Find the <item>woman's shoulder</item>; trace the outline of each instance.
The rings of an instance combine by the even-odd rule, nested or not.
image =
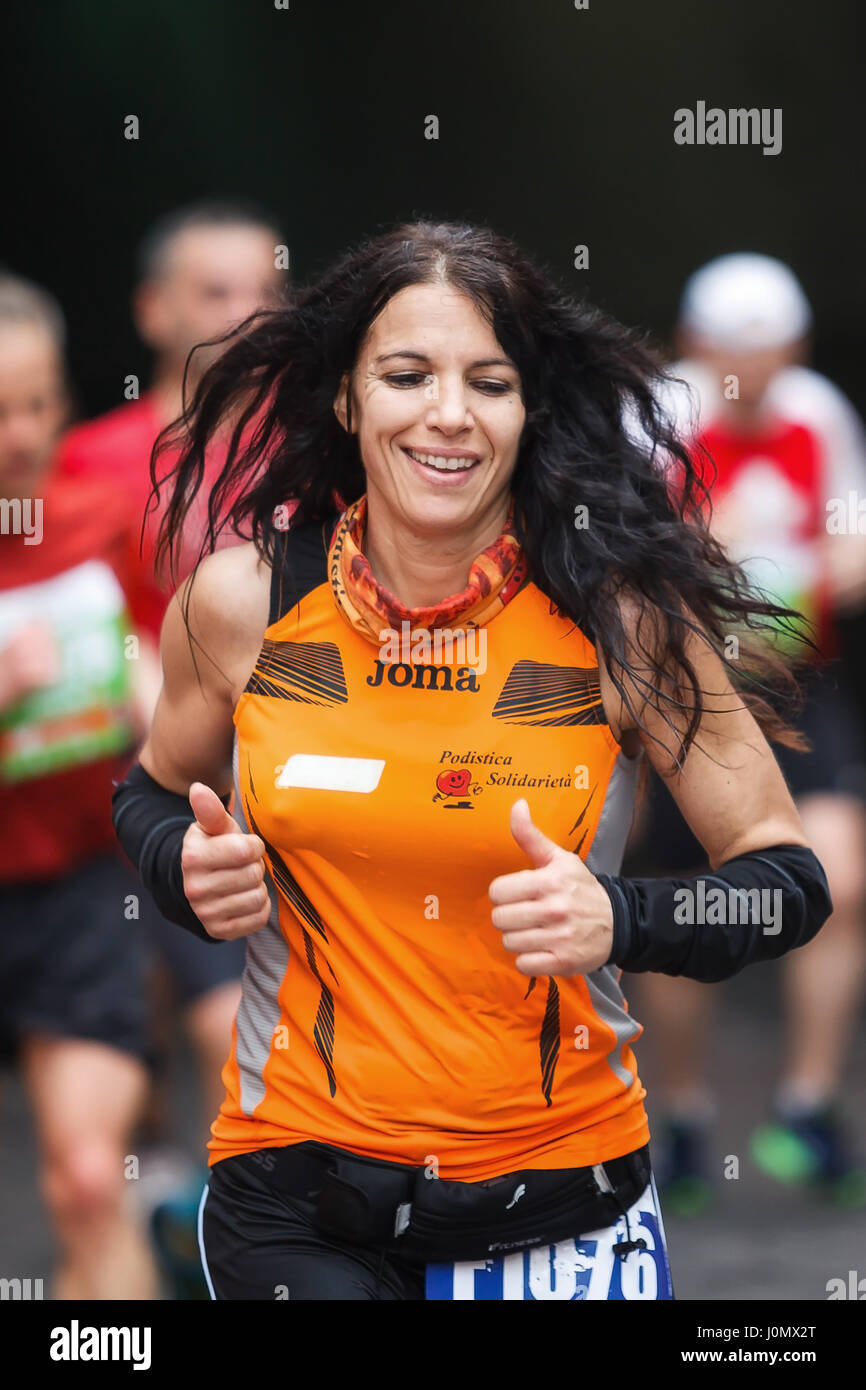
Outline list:
[[[184,584],[190,585],[193,605],[201,606],[211,620],[220,625],[255,623],[262,618],[262,631],[267,624],[271,570],[271,565],[252,541],[222,547],[204,558]]]
[[[180,625],[186,626],[182,613],[188,620],[188,632],[202,650],[230,675],[232,686],[242,689],[259,653],[269,614],[271,566],[252,541],[220,548],[204,558],[180,586],[171,606],[173,614],[170,624],[180,632]]]

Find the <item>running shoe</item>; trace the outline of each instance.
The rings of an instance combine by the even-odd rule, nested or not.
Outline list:
[[[172,1197],[165,1200],[153,1210],[150,1223],[152,1236],[161,1269],[172,1289],[176,1301],[208,1300],[210,1296],[202,1269],[198,1240],[198,1211],[206,1176],[200,1176]]]
[[[675,1215],[688,1218],[702,1215],[711,1204],[715,1195],[714,1186],[707,1176],[709,1169],[707,1154],[707,1126],[702,1122],[666,1116],[662,1121],[661,1155],[656,1175],[658,1188],[664,1199],[664,1208]]]
[[[752,1135],[750,1146],[753,1161],[762,1172],[782,1183],[809,1185],[843,1207],[858,1208],[866,1205],[866,1169],[854,1159],[836,1105],[828,1105],[799,1113],[785,1112],[776,1107],[770,1122],[758,1128]]]

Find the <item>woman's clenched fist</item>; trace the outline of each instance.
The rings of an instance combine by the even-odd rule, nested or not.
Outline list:
[[[512,806],[510,824],[513,839],[533,862],[534,867],[498,876],[490,885],[489,896],[494,906],[491,915],[493,926],[502,933],[502,944],[514,957],[517,970],[528,976],[547,975],[567,977],[595,972],[608,962],[613,944],[613,911],[609,894],[575,852],[567,851],[546,836],[533,822],[527,800],[521,799]]]
[[[185,893],[193,910],[210,936],[220,940],[231,940],[252,934],[265,926],[270,914],[270,899],[264,880],[265,871],[264,844],[258,836],[244,833],[212,789],[199,781],[190,785],[189,800],[196,819],[184,836],[181,861]]]

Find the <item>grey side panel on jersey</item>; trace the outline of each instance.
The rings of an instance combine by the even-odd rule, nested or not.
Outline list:
[[[269,1057],[275,1030],[280,1021],[279,989],[289,962],[289,946],[279,926],[277,893],[270,875],[266,873],[265,881],[271,905],[270,915],[264,927],[246,938],[246,961],[242,979],[242,995],[236,1018],[236,1042],[235,1055],[239,1071],[241,1110],[250,1116],[265,1097],[264,1069]],[[250,833],[243,814],[239,778],[238,739],[235,733],[233,751],[233,769],[235,793],[234,817],[244,833]]]
[[[621,751],[617,757],[611,774],[597,830],[585,862],[592,873],[618,874],[632,823],[638,770],[644,754],[628,760]],[[593,1007],[601,1020],[614,1031],[616,1041],[606,1060],[619,1080],[630,1086],[636,1077],[621,1061],[621,1048],[639,1034],[640,1027],[628,1012],[619,982],[620,971],[616,967],[607,965],[584,976]]]
[[[614,875],[620,872],[621,864],[632,823],[638,771],[645,755],[641,752],[636,758],[628,759],[621,751],[617,756],[610,776],[598,825],[591,847],[585,859],[586,867],[594,874],[605,873]]]

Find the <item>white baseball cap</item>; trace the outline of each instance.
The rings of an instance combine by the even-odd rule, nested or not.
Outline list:
[[[744,350],[757,350],[785,345],[802,337],[812,325],[812,311],[803,289],[793,272],[778,259],[755,253],[736,253],[716,258],[692,274],[685,285],[680,306],[680,324],[711,346]]]

